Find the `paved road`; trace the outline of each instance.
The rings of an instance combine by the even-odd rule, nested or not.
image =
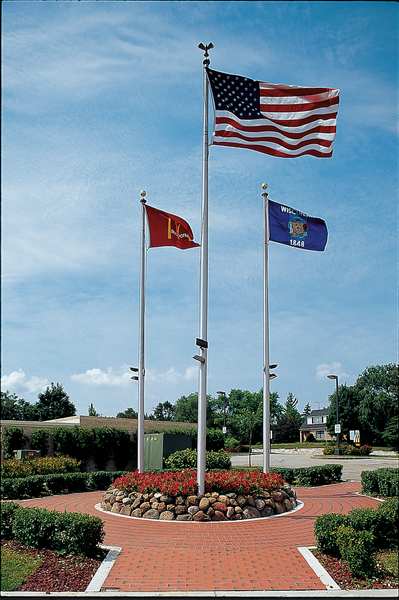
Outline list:
[[[325,459],[309,454],[290,454],[280,453],[273,451],[271,457],[271,465],[275,467],[303,467],[328,464],[335,463],[343,465],[343,480],[357,481],[361,481],[361,472],[365,470],[373,470],[384,467],[399,467],[399,459],[396,457],[353,459],[345,459],[338,456],[331,459]],[[232,466],[248,466],[248,454],[232,454]],[[251,459],[252,465],[262,465],[263,458],[261,454],[252,454]]]

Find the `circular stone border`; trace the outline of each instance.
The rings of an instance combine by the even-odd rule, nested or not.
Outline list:
[[[290,512],[297,507],[296,493],[289,484],[285,484],[276,489],[264,490],[245,494],[233,492],[220,493],[215,491],[202,494],[166,494],[162,492],[142,492],[124,490],[110,486],[105,492],[101,501],[101,507],[104,511],[140,519],[191,522],[222,522],[227,521],[231,522],[245,520],[265,518]]]
[[[204,523],[221,524],[247,524],[262,521],[267,521],[274,518],[287,517],[298,511],[303,509],[306,504],[302,501],[297,499],[297,506],[291,510],[280,514],[276,514],[264,517],[260,517],[248,519],[235,520],[213,521],[185,521],[169,520],[151,519],[143,517],[135,517],[109,511],[102,508],[101,503],[97,503],[94,507],[96,511],[112,516],[125,518],[138,521],[139,522],[163,523],[168,524],[174,523],[175,524],[200,524]]]

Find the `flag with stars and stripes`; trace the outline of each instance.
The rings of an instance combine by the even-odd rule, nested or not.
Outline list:
[[[288,158],[310,155],[321,158],[331,157],[336,130],[336,122],[339,100],[339,89],[307,87],[267,83],[240,76],[218,72],[208,68],[207,72],[214,100],[215,114],[215,128],[212,141],[213,145],[229,146],[249,149],[279,157]]]

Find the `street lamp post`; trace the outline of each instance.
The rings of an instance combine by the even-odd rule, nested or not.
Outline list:
[[[338,376],[333,374],[331,374],[326,376],[330,379],[335,380],[336,384],[336,424],[339,425],[339,393]],[[336,434],[336,454],[339,455],[339,444],[340,434],[338,431]]]
[[[223,397],[223,432],[225,435],[227,431],[226,420],[227,398],[227,396],[225,392],[223,391],[218,391],[217,393],[218,395]]]

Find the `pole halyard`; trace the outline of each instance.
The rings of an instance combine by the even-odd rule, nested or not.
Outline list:
[[[268,292],[268,257],[269,235],[269,221],[267,184],[263,183],[261,187],[263,191],[262,196],[264,200],[264,262],[263,285],[263,380],[263,472],[266,473],[270,471],[270,457],[271,451],[270,428],[270,392],[269,351],[269,315]]]
[[[209,153],[208,130],[208,110],[209,84],[206,69],[210,63],[208,51],[213,48],[213,44],[201,44],[197,47],[204,51],[203,70],[203,150],[202,183],[202,203],[201,236],[200,267],[200,339],[207,341],[208,301],[208,161]],[[206,448],[207,379],[207,344],[200,348],[200,364],[198,402],[198,424],[197,447],[197,474],[198,494],[204,494],[205,490]]]
[[[138,411],[138,424],[137,435],[138,443],[137,460],[138,472],[144,473],[144,399],[145,377],[145,276],[146,266],[145,229],[146,211],[145,207],[146,201],[146,191],[140,191],[140,200],[142,207],[141,240],[141,257],[140,280],[139,337],[139,355],[138,378],[138,390],[139,394]]]

